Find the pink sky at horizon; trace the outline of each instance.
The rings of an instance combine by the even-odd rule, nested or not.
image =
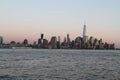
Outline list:
[[[21,42],[25,39],[28,39],[30,43],[34,43],[32,42],[37,41],[38,38],[40,38],[40,34],[42,33],[44,34],[44,38],[48,39],[50,42],[50,38],[53,36],[57,36],[55,37],[61,36],[61,41],[63,41],[63,38],[66,37],[67,33],[69,33],[71,39],[73,40],[76,38],[74,37],[81,36],[82,38],[83,29],[83,25],[78,26],[76,28],[78,29],[74,29],[72,28],[66,29],[54,28],[53,31],[49,28],[41,28],[40,30],[35,28],[36,27],[25,28],[27,27],[19,27],[17,28],[13,26],[9,26],[12,28],[5,28],[8,26],[6,26],[0,30],[1,37],[2,35],[3,37],[5,42],[8,43],[13,40],[17,42]],[[119,43],[119,36],[118,38],[116,34],[116,36],[112,36],[109,31],[105,32],[106,31],[101,32],[99,31],[100,27],[99,30],[97,27],[96,30],[89,29],[91,28],[89,27],[91,26],[87,25],[87,34],[89,37],[92,36],[95,38],[99,39],[102,38],[104,42],[113,43],[115,43],[117,46]]]
[[[67,34],[68,33],[70,34],[70,38],[73,39],[78,36],[82,36],[84,22],[86,22],[87,28],[87,34],[89,37],[92,36],[99,39],[102,38],[104,42],[114,43],[118,46],[120,47],[120,35],[119,37],[120,31],[120,4],[119,6],[120,0],[98,0],[100,1],[94,0],[1,0],[0,3],[0,36],[3,36],[5,42],[9,42],[13,40],[17,41],[16,42],[20,41],[21,42],[26,38],[32,43],[33,41],[37,41],[37,40],[40,36],[41,33],[44,33],[46,38],[49,40],[50,40],[51,36],[61,36],[62,42],[63,40],[63,39]]]

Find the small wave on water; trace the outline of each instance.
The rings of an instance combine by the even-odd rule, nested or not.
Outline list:
[[[14,49],[14,51],[12,50],[0,50],[0,80],[120,80],[120,51],[112,50],[71,50],[46,50],[48,49],[42,50],[43,49],[39,50],[30,49],[28,50],[24,49],[20,50],[18,49]]]

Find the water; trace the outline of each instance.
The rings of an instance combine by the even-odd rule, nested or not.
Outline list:
[[[114,50],[61,50],[35,49],[0,49],[0,80],[120,80],[120,51]]]

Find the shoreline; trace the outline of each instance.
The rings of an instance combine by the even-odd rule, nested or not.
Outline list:
[[[45,48],[30,48],[32,47],[29,48],[25,47],[27,48],[19,47],[17,48],[0,48],[0,50],[3,49],[12,49],[10,50],[15,49],[28,49],[41,50],[120,50],[120,49],[51,49],[47,48],[49,49]]]

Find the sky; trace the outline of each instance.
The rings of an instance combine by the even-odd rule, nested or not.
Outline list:
[[[104,42],[105,41],[109,43],[115,43],[117,47],[120,47],[120,35],[119,37],[120,31],[120,0],[0,0],[0,36],[3,36],[4,40],[4,42],[9,42],[13,40],[18,41],[23,41],[23,39],[27,38],[30,42],[37,41],[37,40],[40,36],[41,33],[44,33],[46,39],[50,40],[51,36],[61,36],[62,39],[69,33],[71,39],[75,39],[75,37],[80,36],[82,36],[83,30],[83,25],[86,24],[87,28],[87,34],[89,37],[92,36],[99,39],[102,38]]]

